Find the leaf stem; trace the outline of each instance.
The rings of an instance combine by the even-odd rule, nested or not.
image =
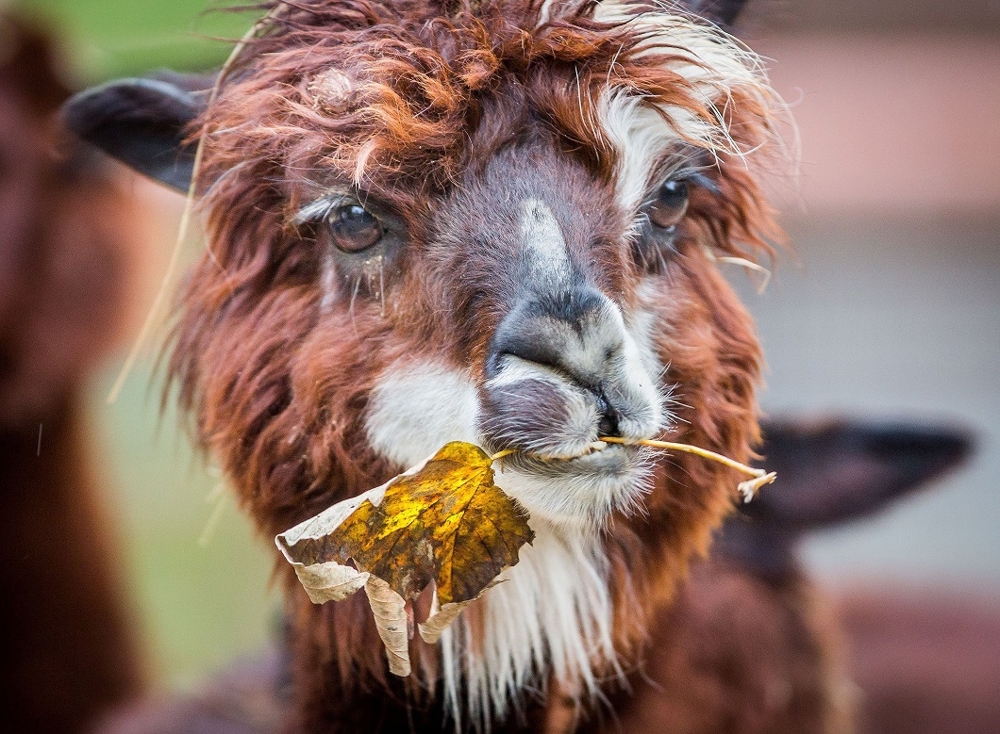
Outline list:
[[[602,442],[624,445],[641,445],[653,448],[686,452],[717,462],[748,475],[753,478],[738,484],[738,489],[745,502],[749,502],[760,488],[773,482],[776,477],[776,473],[750,467],[720,454],[709,450],[687,444],[654,440],[650,439],[631,440],[617,437],[599,437]]]
[[[749,502],[760,488],[773,482],[777,473],[751,467],[715,452],[688,444],[647,439],[634,440],[617,437],[599,437],[599,441],[612,444],[627,445],[639,445],[664,450],[672,450],[690,453],[721,464],[750,476],[749,480],[739,483],[738,489],[745,502]],[[518,449],[504,449],[494,454],[489,458],[493,462],[518,452]]]
[[[712,451],[687,444],[646,439],[633,440],[616,437],[600,437],[599,440],[609,443],[624,445],[640,445],[658,449],[673,450],[691,453],[722,464],[742,472],[753,478],[761,478],[767,474],[766,470],[753,468],[722,455]]]

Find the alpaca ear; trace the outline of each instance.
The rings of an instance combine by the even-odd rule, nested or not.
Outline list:
[[[697,15],[725,26],[730,26],[734,24],[743,8],[747,4],[747,0],[683,0],[681,4]]]
[[[764,438],[762,466],[777,472],[778,480],[742,509],[757,523],[797,532],[858,518],[877,512],[892,501],[909,493],[962,463],[972,452],[974,442],[970,432],[956,428],[840,420],[817,425],[782,421],[764,422]]]
[[[82,92],[72,97],[63,107],[63,118],[67,127],[82,138],[139,172],[182,192],[187,192],[192,178],[197,145],[188,139],[189,127],[205,107],[211,82],[204,77],[184,77],[177,74],[160,78],[117,80]]]

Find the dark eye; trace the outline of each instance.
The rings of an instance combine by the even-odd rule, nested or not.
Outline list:
[[[383,230],[378,220],[360,204],[346,204],[335,209],[329,214],[328,222],[333,242],[336,247],[344,252],[355,253],[368,249],[377,243],[383,237]]]
[[[660,188],[655,202],[649,207],[648,214],[650,221],[658,227],[665,229],[672,229],[682,220],[687,210],[689,201],[689,186],[685,180],[668,180]]]

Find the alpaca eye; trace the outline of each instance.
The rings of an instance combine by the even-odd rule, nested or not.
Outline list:
[[[662,229],[672,230],[683,218],[687,210],[689,201],[689,187],[686,180],[668,180],[661,186],[656,199],[649,208],[648,215],[651,222]]]
[[[363,207],[357,204],[346,204],[335,209],[329,214],[328,221],[333,243],[340,250],[349,253],[356,253],[367,249],[379,242],[383,235],[383,230],[381,225],[375,217]]]

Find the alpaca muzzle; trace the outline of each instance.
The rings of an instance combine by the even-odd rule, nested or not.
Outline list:
[[[574,265],[556,219],[544,201],[528,200],[524,205],[521,223],[522,251],[525,263],[520,296],[499,324],[488,348],[479,428],[492,449],[514,448],[542,459],[569,459],[587,455],[601,434],[634,439],[652,437],[660,427],[659,397],[653,377],[624,321],[620,308],[583,275],[582,269]]]

